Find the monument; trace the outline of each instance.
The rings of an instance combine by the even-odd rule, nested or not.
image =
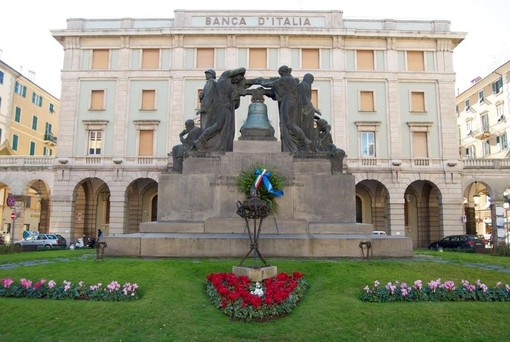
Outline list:
[[[157,222],[141,222],[139,233],[114,236],[108,239],[108,254],[117,255],[192,257],[241,257],[246,254],[247,241],[251,241],[251,252],[258,252],[259,246],[267,257],[360,257],[359,241],[372,240],[372,256],[412,256],[411,240],[403,237],[373,238],[371,224],[356,223],[355,177],[344,171],[343,162],[345,152],[333,143],[330,126],[311,102],[311,85],[315,79],[307,73],[301,82],[293,76],[291,67],[283,66],[278,69],[279,77],[245,79],[246,68],[224,71],[217,81],[210,77],[201,97],[201,114],[206,117],[197,137],[193,137],[190,147],[173,149],[183,152],[182,167],[174,165],[159,177]],[[258,166],[277,172],[286,180],[285,195],[277,199],[278,209],[265,218],[262,235],[259,228],[255,243],[245,221],[238,213],[238,202],[244,203],[246,196],[238,187],[239,175],[248,170],[256,170]],[[252,96],[252,101],[238,141],[234,141],[235,116],[242,96]],[[269,124],[264,97],[278,102],[280,141],[275,140],[273,127]]]

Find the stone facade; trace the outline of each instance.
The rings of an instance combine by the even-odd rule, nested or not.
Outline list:
[[[341,11],[300,12],[292,11],[176,11],[173,19],[69,19],[66,29],[51,31],[65,50],[62,78],[62,97],[58,160],[56,165],[51,212],[52,228],[71,238],[94,234],[99,227],[110,236],[140,232],[140,224],[157,220],[158,182],[168,168],[168,153],[177,141],[186,119],[195,118],[198,93],[204,83],[204,70],[212,68],[220,74],[223,70],[246,66],[248,77],[274,77],[280,65],[289,65],[298,79],[308,72],[314,75],[315,105],[331,125],[334,143],[346,151],[345,170],[355,178],[355,221],[370,224],[394,237],[410,237],[414,247],[423,247],[442,236],[464,232],[461,177],[462,168],[456,137],[453,50],[464,38],[464,33],[452,32],[448,21],[369,20],[346,20]],[[248,106],[248,100],[243,99],[236,115],[236,133],[241,128]],[[277,104],[268,102],[268,115],[279,138]],[[332,189],[332,200],[342,201],[340,189]]]

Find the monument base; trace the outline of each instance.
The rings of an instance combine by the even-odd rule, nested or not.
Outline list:
[[[258,268],[254,267],[240,266],[232,266],[232,272],[237,276],[245,276],[249,278],[253,282],[259,282],[264,280],[270,278],[276,277],[277,273],[277,266],[267,266]]]

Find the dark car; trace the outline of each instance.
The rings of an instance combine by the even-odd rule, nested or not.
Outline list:
[[[65,249],[67,244],[66,239],[62,236],[58,234],[37,234],[26,239],[15,241],[14,244],[18,246],[21,246],[23,250],[30,250],[53,249]]]
[[[478,236],[474,235],[452,235],[443,238],[442,240],[431,243],[428,248],[431,249],[439,249],[440,247],[444,249],[469,250],[472,250],[480,248],[484,248],[484,244]]]

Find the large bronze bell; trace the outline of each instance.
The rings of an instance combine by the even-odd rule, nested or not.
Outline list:
[[[275,131],[269,121],[267,111],[267,107],[264,102],[262,93],[255,89],[250,89],[252,97],[252,102],[249,106],[248,111],[247,118],[240,130],[241,134],[238,140],[258,140],[273,141],[277,140],[274,136]]]

